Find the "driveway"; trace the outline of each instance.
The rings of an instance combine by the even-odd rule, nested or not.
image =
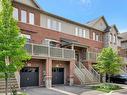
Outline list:
[[[24,88],[24,90],[21,90],[27,93],[29,94],[27,95],[127,95],[127,86],[125,85],[123,86],[122,84],[122,86],[124,89],[116,91],[112,93],[113,92],[109,93],[105,93],[98,91],[92,90],[87,87],[75,86],[65,86],[59,85],[61,86],[56,85],[58,86],[55,86],[49,89],[45,88],[34,87],[28,88]]]
[[[28,93],[28,95],[97,95],[101,93],[96,91],[93,92],[93,90],[86,88],[88,87],[74,86],[64,86],[62,85],[58,86],[59,85],[55,86],[49,89],[45,88],[33,87],[29,88],[25,88],[21,91],[27,92],[25,93]],[[88,94],[85,94],[86,93]],[[95,94],[92,94],[93,93]]]

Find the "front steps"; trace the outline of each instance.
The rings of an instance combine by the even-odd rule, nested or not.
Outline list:
[[[84,65],[80,63],[80,65],[79,66],[73,65],[75,66],[74,73],[76,77],[77,77],[81,84],[82,85],[87,85],[96,84],[100,83],[100,76],[95,70],[94,71],[92,67],[90,72]]]
[[[15,77],[11,77],[13,78],[9,78],[8,81],[8,92],[11,92],[12,90],[12,88],[18,90],[19,90],[19,86]],[[5,79],[4,78],[0,78],[0,93],[5,93],[6,84],[5,83]]]

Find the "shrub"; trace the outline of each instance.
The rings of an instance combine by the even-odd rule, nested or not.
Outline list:
[[[110,91],[122,89],[119,85],[112,84],[106,83],[104,84],[99,85],[95,86],[92,86],[92,89],[101,91],[106,92],[110,92]]]

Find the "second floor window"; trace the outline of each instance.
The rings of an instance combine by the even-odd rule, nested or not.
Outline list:
[[[34,14],[33,13],[29,13],[29,23],[33,25],[34,23]]]
[[[96,41],[99,41],[99,36],[100,35],[96,34]]]
[[[114,35],[113,38],[113,43],[116,43],[116,35]]]
[[[31,35],[25,34],[21,34],[21,36],[26,38],[26,42],[30,42],[31,38]]]
[[[21,21],[25,23],[27,22],[27,12],[23,10],[21,10]]]
[[[93,32],[93,40],[95,40],[95,32]]]
[[[112,34],[110,34],[109,37],[109,41],[112,42]]]
[[[89,31],[81,28],[76,27],[75,30],[75,36],[77,36],[85,38],[89,38]]]
[[[61,31],[61,22],[56,21],[54,20],[48,19],[47,22],[47,27],[48,29],[52,29],[57,31]]]
[[[18,10],[19,9],[15,8],[13,10],[13,18],[17,20],[18,20]]]

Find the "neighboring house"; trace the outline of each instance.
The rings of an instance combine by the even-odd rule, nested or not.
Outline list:
[[[122,38],[121,41],[121,48],[122,48],[120,52],[119,53],[124,59],[124,61],[127,65],[127,32],[125,32],[118,35],[120,36],[118,37]],[[127,73],[127,67],[126,65],[125,70]]]
[[[121,47],[120,42],[120,40],[118,36],[119,34],[119,32],[116,26],[116,25],[109,26],[107,22],[104,17],[103,15],[102,17],[100,17],[87,23],[86,25],[87,25],[94,28],[98,29],[102,31],[104,31],[104,38],[103,36],[104,47],[111,47],[117,51],[119,46],[120,47]],[[97,39],[98,35],[99,34],[92,34],[97,36],[96,37]]]
[[[59,84],[66,84],[70,85],[77,84],[90,84],[95,82],[99,82],[99,78],[100,78],[99,74],[92,68],[92,64],[96,63],[96,59],[97,55],[103,48],[104,47],[110,46],[114,48],[116,48],[118,39],[117,40],[118,31],[116,27],[117,26],[111,26],[109,27],[107,23],[104,18],[105,17],[102,17],[86,25],[77,22],[49,13],[45,11],[37,4],[36,0],[14,0],[13,2],[14,10],[13,15],[16,20],[18,20],[18,26],[20,27],[21,31],[21,35],[26,37],[27,39],[27,43],[25,47],[28,52],[32,57],[32,59],[26,63],[25,67],[16,75],[20,87],[37,86],[42,86],[51,87],[52,85]]]

